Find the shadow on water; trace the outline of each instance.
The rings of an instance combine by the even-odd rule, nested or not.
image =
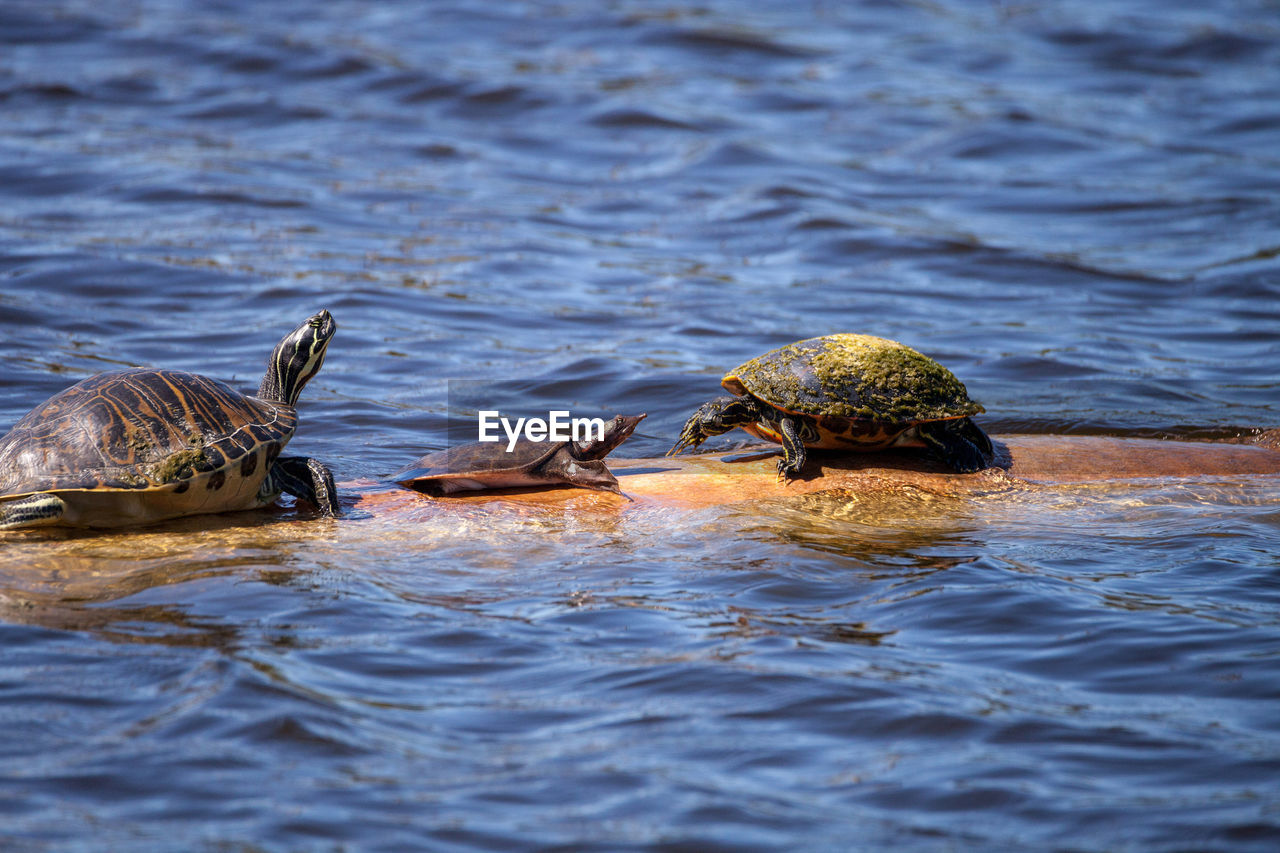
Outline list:
[[[190,615],[180,603],[122,602],[162,588],[249,577],[267,581],[278,576],[290,577],[296,570],[294,554],[299,544],[317,535],[321,522],[296,521],[289,510],[189,517],[145,528],[115,531],[50,529],[0,534],[0,610],[8,621],[76,631],[91,631],[114,640],[196,646],[205,645],[224,647],[235,643],[238,631],[234,625]],[[172,596],[182,602],[183,594]]]

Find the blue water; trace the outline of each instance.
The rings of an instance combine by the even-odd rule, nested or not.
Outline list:
[[[842,330],[888,335],[938,358],[965,381],[989,431],[1225,438],[1280,422],[1280,11],[1273,2],[867,3],[331,2],[10,2],[0,4],[0,429],[78,378],[125,365],[196,369],[252,390],[275,340],[321,306],[341,325],[322,373],[305,389],[294,450],[326,460],[342,482],[385,474],[447,442],[451,398],[481,395],[503,410],[649,413],[625,455],[659,455],[728,367],[789,340]],[[409,525],[357,511],[336,525],[285,512],[186,521],[139,532],[0,540],[0,836],[15,850],[325,849],[1260,849],[1280,845],[1280,493],[1264,480],[1103,485],[952,499],[905,495],[626,513],[461,511],[447,523]]]

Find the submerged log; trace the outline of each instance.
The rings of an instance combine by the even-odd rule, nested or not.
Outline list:
[[[356,506],[370,512],[422,510],[431,516],[452,506],[467,506],[498,501],[527,505],[559,505],[613,507],[620,510],[661,506],[696,508],[754,500],[787,498],[821,492],[878,493],[909,490],[948,495],[983,494],[1025,488],[1046,488],[1088,483],[1132,483],[1193,478],[1248,478],[1280,475],[1280,442],[1274,431],[1239,444],[1091,436],[1010,435],[996,437],[996,466],[975,474],[956,474],[915,451],[844,454],[812,452],[803,478],[786,483],[776,481],[777,448],[771,445],[738,452],[644,459],[611,459],[609,464],[630,502],[612,494],[569,488],[476,492],[433,498],[372,483],[354,484],[361,493]]]
[[[438,499],[373,479],[340,483],[343,518],[318,518],[306,505],[180,519],[147,528],[95,531],[49,528],[0,534],[0,613],[6,620],[92,628],[94,619],[133,619],[129,607],[113,617],[101,606],[86,610],[83,603],[115,600],[146,588],[208,573],[211,566],[273,566],[277,554],[324,554],[335,563],[414,559],[450,544],[484,545],[507,561],[527,546],[530,529],[571,536],[583,530],[609,531],[625,542],[628,530],[639,540],[679,528],[670,510],[694,510],[768,499],[765,516],[790,500],[802,507],[804,496],[822,492],[879,507],[888,527],[924,514],[942,518],[955,511],[955,502],[918,497],[1001,498],[1008,508],[1032,496],[1087,486],[1091,497],[1129,501],[1131,490],[1195,483],[1206,485],[1189,493],[1224,496],[1229,502],[1237,486],[1280,484],[1280,432],[1239,444],[1080,436],[1012,435],[997,437],[998,466],[972,475],[953,474],[915,451],[839,455],[814,452],[804,478],[784,485],[776,482],[777,447],[763,446],[746,451],[653,459],[609,460],[622,488],[634,500],[578,487],[459,493]]]

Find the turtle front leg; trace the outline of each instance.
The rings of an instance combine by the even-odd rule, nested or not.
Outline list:
[[[761,414],[754,400],[747,397],[724,396],[714,399],[702,405],[686,422],[677,441],[666,455],[671,457],[687,448],[695,448],[708,438],[759,421]]]
[[[332,474],[326,466],[313,458],[284,456],[276,459],[270,474],[275,487],[281,491],[315,506],[323,517],[337,517],[340,513],[336,488]]]
[[[932,455],[959,473],[974,473],[990,466],[993,448],[988,436],[968,418],[923,424],[919,427],[918,434],[928,447]]]
[[[0,504],[0,530],[15,529],[56,524],[62,519],[66,506],[62,499],[51,493],[39,493]]]
[[[784,452],[783,458],[777,462],[777,480],[784,483],[799,476],[805,464],[807,456],[805,446],[799,434],[798,426],[793,419],[788,417],[783,417],[777,421],[776,427],[781,440]]]
[[[565,481],[573,485],[589,489],[609,492],[620,496],[633,503],[631,497],[622,492],[616,478],[608,468],[603,460],[596,459],[592,460],[575,460],[570,465],[569,476]]]

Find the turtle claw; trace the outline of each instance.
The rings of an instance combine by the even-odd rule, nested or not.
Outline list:
[[[676,455],[687,449],[695,449],[704,442],[708,436],[701,430],[697,413],[686,422],[677,441],[665,455],[669,457]]]
[[[789,459],[785,456],[779,459],[776,466],[777,470],[776,483],[783,485],[787,485],[794,479],[798,479],[803,463],[796,465],[794,460]]]

